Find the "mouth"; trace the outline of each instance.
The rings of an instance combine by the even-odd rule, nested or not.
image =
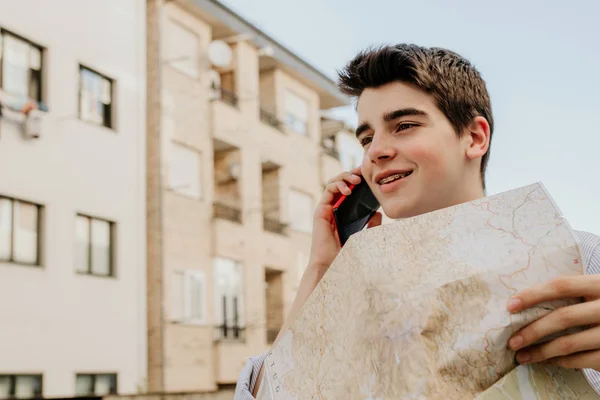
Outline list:
[[[412,171],[408,171],[399,173],[395,173],[387,176],[378,180],[377,184],[382,186],[388,184],[389,184],[395,181],[403,179],[411,175],[413,171],[411,170]]]

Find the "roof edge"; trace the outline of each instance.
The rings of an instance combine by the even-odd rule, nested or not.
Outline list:
[[[350,104],[350,99],[339,91],[336,82],[276,40],[248,21],[225,5],[216,0],[190,0],[194,5],[206,12],[232,30],[241,34],[249,34],[253,36],[253,42],[260,47],[270,47],[274,50],[272,57],[278,62],[288,67],[317,86],[322,94],[326,95],[329,99],[326,103],[324,108],[331,108],[345,106]]]

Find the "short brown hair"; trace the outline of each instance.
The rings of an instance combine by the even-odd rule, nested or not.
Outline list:
[[[487,120],[490,126],[490,147],[493,128],[493,118],[490,99],[485,82],[480,74],[470,62],[456,53],[442,48],[428,48],[410,44],[399,44],[395,45],[368,49],[361,52],[338,73],[340,90],[350,96],[359,97],[366,88],[376,88],[392,82],[399,81],[412,84],[431,95],[439,108],[451,123],[458,135],[469,125],[474,117],[481,116]],[[490,148],[481,159],[481,179],[485,189],[485,173],[489,157]]]

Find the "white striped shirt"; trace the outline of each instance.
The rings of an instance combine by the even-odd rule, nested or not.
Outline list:
[[[252,393],[257,381],[260,369],[268,353],[266,353],[249,359],[240,375],[233,400],[254,400]],[[585,265],[587,265],[586,274],[600,274],[600,237],[586,232],[575,231],[575,233],[583,255]],[[600,395],[600,372],[595,370],[585,369],[584,373],[596,392]]]

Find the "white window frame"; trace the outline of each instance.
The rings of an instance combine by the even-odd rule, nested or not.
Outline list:
[[[2,230],[3,236],[7,235],[9,239],[8,258],[0,258],[0,262],[6,262],[21,265],[34,266],[38,267],[41,266],[41,245],[42,241],[41,222],[43,206],[30,202],[4,196],[0,196],[0,201],[10,204],[8,219],[7,221],[0,221],[0,229]],[[23,205],[36,208],[36,250],[35,259],[33,262],[25,261],[16,257],[18,252],[15,243],[18,239],[17,225],[18,221],[17,210],[19,205]],[[0,215],[2,219],[8,216]]]
[[[203,197],[202,172],[203,174],[202,154],[198,151],[187,146],[172,141],[169,145],[168,169],[168,188],[175,193],[194,199],[199,200]],[[186,163],[184,162],[192,163],[189,165],[183,165],[178,168],[176,163]],[[195,158],[186,160],[182,159],[189,156]],[[184,173],[192,176],[183,176]]]
[[[116,395],[118,392],[118,373],[77,373],[75,379],[75,395],[79,397],[87,397],[112,395]],[[98,378],[102,377],[108,377],[112,379],[114,376],[114,386],[111,386],[107,392],[99,392],[97,386],[98,382]],[[86,377],[91,379],[92,391],[87,393],[79,392],[77,390],[78,379],[82,378]]]
[[[23,398],[33,398],[43,397],[43,374],[4,374],[0,374],[0,380],[8,379],[9,384],[8,389],[8,398],[14,399]],[[17,392],[19,387],[18,382],[19,378],[33,378],[37,380],[36,385],[33,391],[33,396],[26,396],[28,397],[20,396]]]
[[[115,88],[115,80],[85,65],[80,64],[78,69],[79,77],[79,89],[78,96],[79,106],[78,115],[80,120],[91,123],[111,129],[115,128],[115,109],[114,104]],[[84,82],[84,74],[91,76],[99,81],[99,92],[95,93],[87,89]],[[102,114],[92,112],[84,106],[87,101],[95,103],[99,106],[103,107]]]
[[[75,256],[74,261],[75,271],[77,274],[101,277],[112,278],[116,276],[115,237],[116,223],[105,219],[93,217],[85,214],[77,214],[76,216],[75,225],[81,219],[87,219],[88,225],[87,243],[88,249],[88,253],[87,270],[80,269],[76,262],[80,261]],[[93,222],[96,221],[108,224],[109,232],[108,254],[109,266],[108,274],[101,274],[94,271],[93,248]],[[79,238],[75,237],[75,245],[78,245],[77,239]]]
[[[173,299],[179,296],[180,302],[174,300],[172,306],[173,318],[173,322],[188,325],[206,325],[208,320],[207,315],[207,290],[206,275],[204,271],[196,270],[178,270],[174,272],[174,279],[173,290],[180,293],[173,293],[171,297]],[[200,303],[200,317],[195,317],[191,315],[193,297],[191,292],[192,284],[192,280],[198,280],[201,286]]]
[[[22,97],[41,102],[43,94],[43,81],[44,77],[43,70],[44,66],[43,62],[44,48],[22,37],[4,29],[0,29],[0,86],[7,94]],[[6,76],[5,68],[5,64],[7,56],[8,47],[4,40],[12,40],[24,46],[29,46],[29,51],[27,63],[27,74],[24,92],[18,93],[7,90],[4,80]],[[37,93],[32,93],[32,82],[37,79]]]
[[[223,321],[223,317],[222,300],[224,294],[227,299],[228,309],[233,308],[233,302],[231,297],[237,298],[238,305],[237,310],[238,323],[237,327],[241,330],[245,329],[246,325],[245,312],[246,303],[245,294],[245,276],[242,263],[234,259],[223,257],[213,257],[213,263],[215,282],[215,290],[214,294],[215,304],[215,323],[218,330],[224,323],[228,328],[234,328],[233,323],[229,324],[230,320],[232,322],[234,316],[227,312],[227,321]],[[219,262],[229,263],[233,265],[234,271],[238,273],[238,287],[235,293],[223,293],[223,289],[219,282],[219,275],[218,266]],[[241,337],[237,339],[243,338],[243,333],[240,332]],[[230,339],[228,336],[223,339]]]

